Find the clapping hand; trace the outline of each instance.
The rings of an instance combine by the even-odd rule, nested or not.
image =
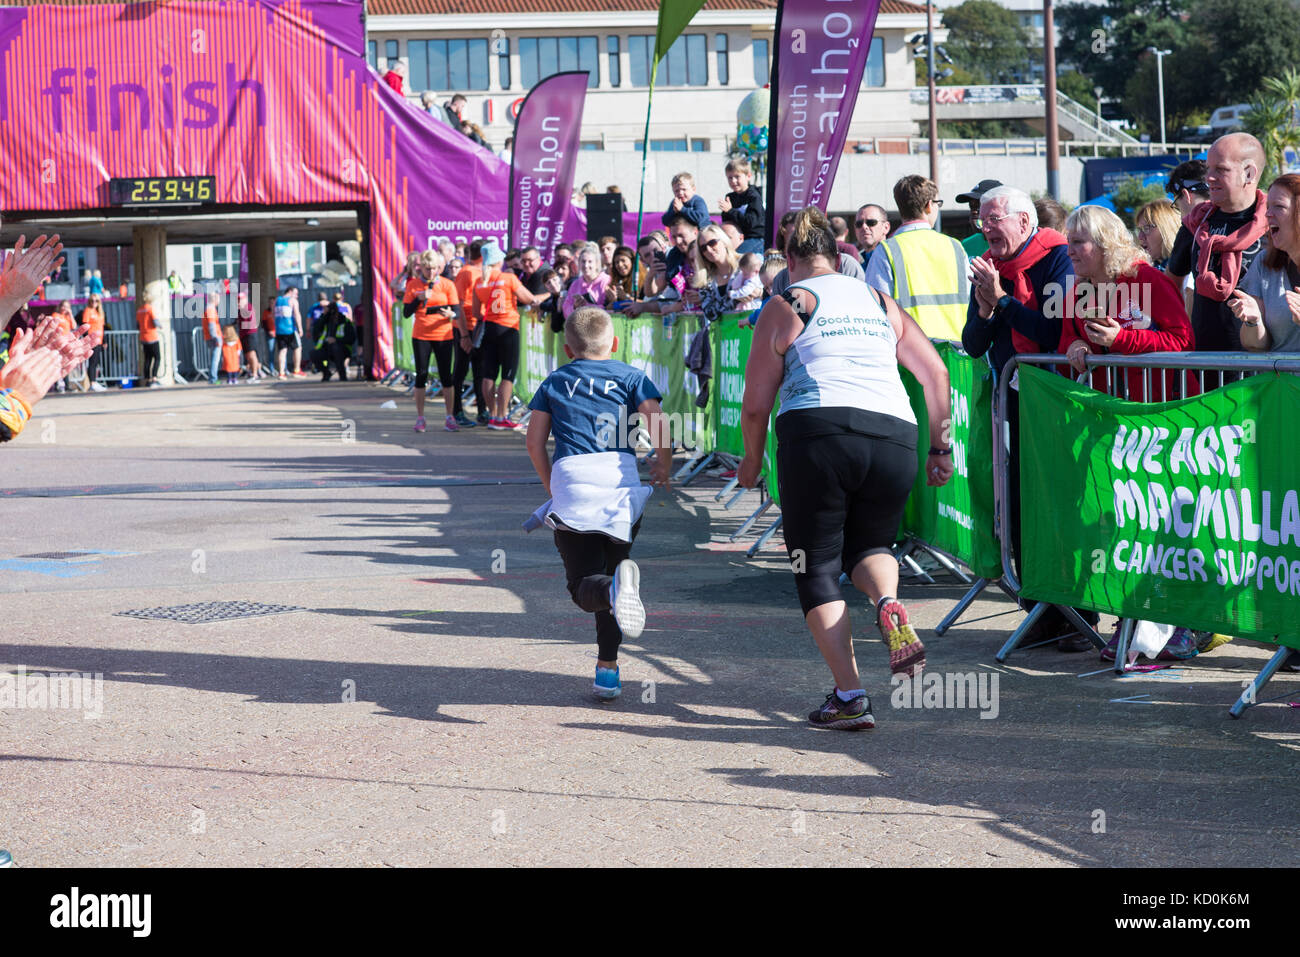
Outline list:
[[[1227,305],[1239,322],[1248,325],[1256,325],[1261,318],[1258,302],[1250,295],[1237,288],[1227,301]],[[1297,313],[1293,305],[1293,316]]]
[[[20,236],[12,251],[7,254],[0,269],[0,298],[13,298],[20,305],[28,299],[64,261],[60,256],[63,247],[57,234],[48,238],[44,235],[39,236],[30,246],[25,246],[25,236]]]
[[[1285,299],[1289,307],[1293,323],[1300,325],[1300,286],[1293,290],[1288,290],[1284,292]]]
[[[970,261],[972,282],[975,290],[980,316],[985,319],[991,315],[1001,295],[998,272],[991,262],[982,258],[975,258]]]
[[[728,198],[724,196],[723,198],[718,201],[718,207],[721,212],[726,212],[731,210],[732,208],[731,204]]]

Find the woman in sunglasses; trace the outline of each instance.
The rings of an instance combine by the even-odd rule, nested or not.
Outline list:
[[[739,258],[722,229],[716,225],[710,225],[701,230],[696,249],[692,285],[698,296],[700,308],[708,322],[717,321],[731,306],[728,290],[731,280],[739,274]]]

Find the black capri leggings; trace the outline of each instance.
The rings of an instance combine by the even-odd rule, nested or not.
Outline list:
[[[841,570],[848,575],[865,556],[889,552],[896,539],[906,501],[917,475],[916,426],[893,417],[844,409],[795,410],[777,416],[777,466],[785,542],[795,573],[795,583],[804,615],[817,606],[843,599],[838,579]]]
[[[156,380],[160,364],[161,356],[161,347],[159,342],[142,342],[141,346],[144,362],[141,378],[144,385]]]
[[[452,383],[452,368],[454,340],[437,341],[412,338],[416,372],[415,389],[426,389],[431,356],[436,362],[439,382],[442,387],[449,387]]]

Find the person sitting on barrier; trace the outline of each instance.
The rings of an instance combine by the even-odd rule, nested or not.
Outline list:
[[[563,301],[562,312],[566,320],[581,305],[607,306],[612,299],[608,292],[610,274],[602,270],[602,256],[599,247],[594,243],[588,243],[582,247],[577,256],[579,274],[576,280],[568,287]]]
[[[976,227],[982,231],[990,246],[982,256],[971,259],[972,291],[962,338],[963,349],[973,357],[987,356],[996,379],[1000,379],[1010,358],[1017,353],[1054,353],[1060,342],[1062,323],[1044,312],[1052,298],[1062,307],[1053,313],[1064,312],[1064,301],[1073,269],[1067,250],[1067,239],[1058,232],[1038,227],[1037,212],[1029,196],[1015,187],[997,186],[982,190]],[[1011,388],[1004,414],[1009,426],[1009,467],[1011,490],[1007,525],[1013,557],[1019,568],[1020,552],[1018,392]],[[1058,639],[1061,651],[1083,651],[1091,647],[1065,616],[1053,606],[1041,615],[1022,639],[1022,646]]]
[[[747,253],[740,256],[737,269],[728,284],[727,296],[730,310],[748,312],[759,307],[764,296],[765,284],[760,275],[763,264],[763,258],[758,253]]]
[[[875,616],[889,651],[891,672],[915,675],[924,665],[924,649],[897,597],[898,564],[891,551],[916,474],[918,426],[897,367],[903,364],[923,386],[930,427],[926,480],[931,487],[946,484],[953,472],[951,449],[943,445],[950,411],[949,377],[944,362],[920,328],[889,298],[835,272],[839,252],[824,213],[811,206],[798,213],[788,244],[793,285],[763,308],[746,367],[742,415],[745,455],[737,475],[740,486],[754,487],[762,468],[770,414],[779,391],[781,406],[776,419],[777,457],[784,535],[805,620],[835,680],[835,687],[809,719],[816,726],[848,730],[874,728],[870,702],[859,678],[848,611],[838,581],[841,570],[875,603]]]
[[[1231,133],[1217,139],[1208,152],[1206,181],[1210,197],[1185,216],[1169,260],[1169,272],[1177,281],[1194,274],[1195,290],[1192,304],[1191,323],[1198,352],[1241,351],[1240,325],[1228,302],[1262,248],[1267,226],[1265,221],[1266,201],[1257,184],[1267,162],[1260,142],[1248,133]],[[1209,390],[1239,377],[1239,373],[1206,372],[1203,385]]]
[[[1146,254],[1135,245],[1127,227],[1116,214],[1100,206],[1080,206],[1070,213],[1066,223],[1069,255],[1077,280],[1072,298],[1068,299],[1058,351],[1068,356],[1075,373],[1087,372],[1086,357],[1092,354],[1116,354],[1129,355],[1191,351],[1193,344],[1191,327],[1178,290],[1165,274],[1151,265]],[[1178,371],[1148,373],[1135,367],[1119,377],[1117,393],[1131,401],[1160,402],[1182,397]],[[1108,370],[1098,368],[1092,374],[1092,388],[1107,392]],[[1187,395],[1199,394],[1195,376],[1187,375]],[[1143,383],[1150,379],[1150,395]]]
[[[632,317],[647,313],[663,315],[683,311],[692,298],[698,300],[698,296],[691,291],[691,283],[694,273],[695,251],[700,232],[696,224],[686,217],[679,215],[671,220],[668,233],[673,246],[664,256],[664,286],[657,298],[630,304],[625,310],[626,314]]]
[[[1261,352],[1300,352],[1300,175],[1292,173],[1281,176],[1273,182],[1267,193],[1266,216],[1269,231],[1266,252],[1255,260],[1227,303],[1240,324],[1240,340],[1247,350]]]

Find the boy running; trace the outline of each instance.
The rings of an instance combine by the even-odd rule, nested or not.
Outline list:
[[[652,484],[668,489],[672,454],[656,387],[642,372],[611,358],[618,345],[608,313],[596,307],[582,307],[572,314],[565,325],[565,353],[572,361],[553,372],[539,386],[531,402],[526,444],[532,462],[550,498],[523,526],[530,531],[544,524],[554,530],[555,543],[565,566],[568,589],[575,604],[595,615],[598,653],[593,694],[609,701],[621,694],[617,656],[622,637],[639,638],[646,616],[639,595],[639,569],[629,556],[651,488],[641,484],[628,434],[636,428],[634,416],[643,419],[658,451],[651,473]],[[555,440],[554,462],[547,455],[547,440],[553,433]]]

